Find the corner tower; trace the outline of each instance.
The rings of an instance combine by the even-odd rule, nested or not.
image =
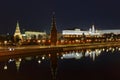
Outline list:
[[[17,39],[22,40],[22,35],[20,31],[19,22],[17,20],[16,29],[14,34],[14,38]]]
[[[51,31],[50,35],[51,45],[56,45],[57,39],[57,31],[56,26],[55,13],[53,13],[52,22],[51,27]]]

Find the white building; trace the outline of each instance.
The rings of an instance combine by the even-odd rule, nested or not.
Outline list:
[[[47,36],[46,32],[42,32],[30,31],[25,31],[25,35],[24,33],[23,36],[25,39],[40,39],[43,38],[41,39],[46,38],[46,34]]]
[[[64,30],[62,31],[62,35],[83,35],[83,34],[87,36],[101,36],[102,34],[109,33],[120,34],[120,29],[108,30],[96,30],[93,24],[92,27],[87,31],[88,30],[84,31],[79,30],[81,29],[68,30]]]
[[[80,29],[68,30],[64,30],[62,31],[62,35],[83,35],[83,34],[87,36],[91,36],[98,35],[99,37],[100,33],[96,30],[95,29],[94,25],[92,25],[92,29],[91,27],[88,31],[81,31]]]
[[[112,30],[101,30],[98,32],[102,34],[109,33],[120,34],[120,29],[114,29]]]

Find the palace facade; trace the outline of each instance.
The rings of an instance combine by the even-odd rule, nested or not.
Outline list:
[[[100,36],[104,34],[108,34],[111,33],[116,34],[120,34],[120,29],[106,30],[96,30],[94,26],[93,24],[91,28],[89,28],[89,30],[84,31],[79,29],[69,30],[63,30],[62,33],[63,36],[81,36],[83,35],[88,36]]]

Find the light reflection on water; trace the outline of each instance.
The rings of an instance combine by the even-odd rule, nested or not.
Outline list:
[[[61,60],[62,59],[71,59],[69,58],[81,59],[83,57],[88,57],[92,58],[93,62],[97,56],[98,57],[102,52],[110,53],[108,52],[120,51],[120,48],[116,47],[113,48],[111,47],[107,48],[103,48],[97,49],[89,49],[76,51],[71,51],[63,53],[62,54]]]
[[[0,62],[0,75],[2,75],[2,77],[0,77],[0,80],[7,80],[5,79],[14,80],[27,80],[25,79],[33,80],[37,79],[44,80],[50,80],[55,79],[57,80],[56,77],[60,80],[68,80],[66,79],[72,80],[76,78],[76,77],[80,77],[84,79],[88,79],[90,78],[85,78],[85,75],[89,76],[90,75],[92,74],[97,76],[98,77],[93,78],[92,76],[93,80],[99,79],[98,80],[106,78],[108,79],[109,74],[110,76],[109,72],[115,72],[116,74],[115,76],[115,73],[112,77],[116,76],[116,78],[120,78],[117,73],[120,71],[120,69],[118,70],[118,68],[118,67],[115,69],[113,67],[119,66],[120,66],[120,59],[117,57],[120,57],[119,52],[120,54],[120,47],[113,47],[115,48],[110,47],[108,48],[104,48],[88,49],[72,51],[55,53],[44,54],[32,56],[16,58],[11,58],[7,60],[3,61]],[[104,71],[104,68],[103,67],[109,71],[105,71],[106,72],[104,73],[108,73],[107,78],[106,76],[102,76],[100,79],[96,78],[101,76],[96,74],[98,74],[97,70],[101,72],[100,73],[105,74],[100,71],[102,71]],[[110,69],[105,68],[108,67],[109,64],[110,65],[109,67]],[[113,54],[117,54],[117,56],[115,55],[111,55]],[[110,66],[114,64],[116,66]],[[73,72],[74,72],[74,74],[70,74]],[[112,71],[112,67],[114,69]],[[117,68],[117,70],[119,71],[116,71]],[[100,70],[98,70],[99,68]],[[108,70],[110,70],[111,69],[111,71]],[[87,74],[85,74],[86,72]],[[6,77],[7,76],[9,77]]]

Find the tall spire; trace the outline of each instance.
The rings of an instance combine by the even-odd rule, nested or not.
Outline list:
[[[52,22],[51,29],[51,45],[56,45],[57,39],[57,32],[56,25],[55,16],[55,12],[53,12]]]
[[[55,30],[56,30],[56,23],[55,16],[55,12],[53,12],[52,23],[52,29]]]
[[[19,22],[17,20],[16,29],[15,33],[22,33],[20,31]]]
[[[16,29],[14,35],[14,37],[17,37],[15,36],[20,37],[18,38],[22,40],[22,36],[20,31],[19,22],[17,20]]]

